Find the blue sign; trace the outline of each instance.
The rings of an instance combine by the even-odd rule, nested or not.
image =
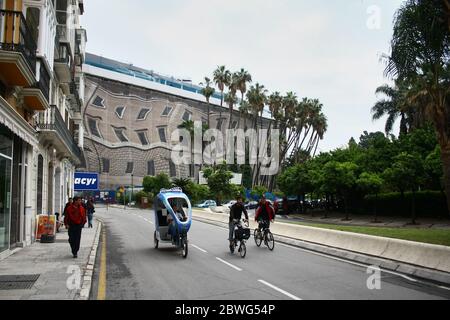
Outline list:
[[[97,173],[88,173],[80,172],[75,174],[74,187],[75,191],[94,191],[99,189],[99,178]]]

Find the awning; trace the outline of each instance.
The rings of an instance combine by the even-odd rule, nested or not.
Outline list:
[[[35,129],[27,122],[23,119],[21,115],[17,113],[17,111],[12,108],[7,101],[0,97],[0,124],[4,125],[16,135],[34,148],[38,150],[38,144],[37,133]]]

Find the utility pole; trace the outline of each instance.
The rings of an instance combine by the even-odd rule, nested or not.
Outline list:
[[[131,178],[132,182],[131,185],[132,183],[132,190],[130,198],[130,203],[131,203],[133,199],[134,189],[134,174],[131,174]]]

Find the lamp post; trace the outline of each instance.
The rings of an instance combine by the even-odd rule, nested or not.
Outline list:
[[[131,174],[131,179],[132,191],[130,197],[130,204],[131,204],[133,197],[132,199],[134,192],[134,174]]]

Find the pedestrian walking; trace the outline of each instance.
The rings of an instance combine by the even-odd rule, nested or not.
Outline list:
[[[72,250],[73,258],[77,258],[77,255],[80,247],[81,235],[83,226],[86,224],[86,212],[82,204],[81,198],[77,197],[74,197],[72,205],[68,207],[66,213],[64,221],[66,228],[68,228],[69,238],[69,242]]]
[[[63,211],[62,218],[64,222],[65,217],[67,213],[67,209],[71,206],[72,206],[73,202],[73,198],[69,198],[68,202],[67,202]]]
[[[93,223],[92,225],[93,217],[93,216],[95,212],[95,207],[94,203],[93,198],[90,198],[87,203],[87,210],[88,222],[88,226],[89,228],[93,228]]]

